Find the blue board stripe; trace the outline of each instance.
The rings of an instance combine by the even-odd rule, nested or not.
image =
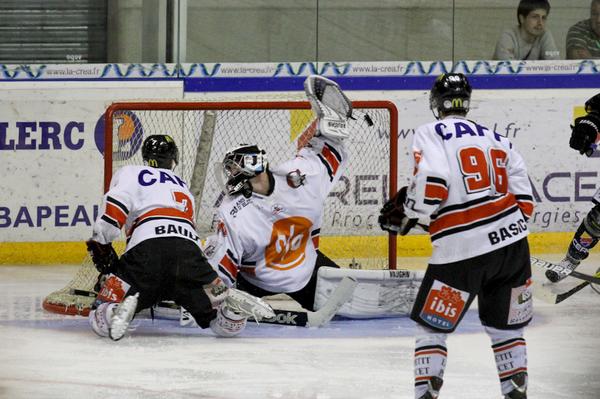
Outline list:
[[[600,74],[587,74],[575,75],[571,74],[555,75],[535,75],[469,75],[469,80],[474,88],[479,89],[555,89],[578,88],[600,88]],[[302,91],[305,77],[271,77],[199,78],[184,78],[184,92],[237,92],[260,91]],[[429,90],[436,76],[338,76],[330,78],[336,81],[346,90]]]

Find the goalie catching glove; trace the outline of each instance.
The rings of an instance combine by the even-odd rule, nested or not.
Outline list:
[[[118,260],[118,256],[111,243],[103,244],[93,240],[86,241],[87,249],[97,270],[102,274],[108,274],[115,271]]]
[[[406,198],[407,190],[406,186],[400,189],[395,195],[386,202],[380,211],[380,215],[378,219],[381,229],[393,234],[406,235],[417,223],[418,219],[414,218],[408,218],[404,212],[404,202]]]
[[[311,75],[304,81],[304,87],[306,95],[311,104],[313,112],[317,115],[318,120],[318,134],[319,134],[331,139],[344,139],[349,136],[347,126],[347,119],[352,117],[352,104],[336,82],[318,75]]]

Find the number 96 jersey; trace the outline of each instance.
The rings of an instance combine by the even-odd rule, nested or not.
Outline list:
[[[413,159],[413,174],[407,192],[405,211],[407,216],[429,225],[429,232],[433,247],[431,263],[436,264],[453,262],[490,252],[519,240],[528,234],[527,221],[533,211],[532,191],[524,160],[507,139],[474,122],[458,116],[454,116],[421,126],[415,132],[412,145]]]

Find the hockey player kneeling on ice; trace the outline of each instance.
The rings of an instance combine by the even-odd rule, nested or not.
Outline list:
[[[326,197],[345,171],[348,160],[345,141],[348,136],[347,120],[352,114],[352,104],[334,81],[319,76],[309,76],[304,83],[305,92],[318,118],[317,131],[307,145],[300,149],[296,157],[272,168],[267,161],[267,152],[255,144],[243,144],[231,149],[225,154],[222,165],[224,191],[228,194],[218,209],[216,234],[206,240],[204,251],[208,259],[225,283],[259,297],[282,293],[286,293],[305,309],[313,312],[318,267],[324,266],[338,267],[335,263],[319,251],[317,245]]]
[[[146,138],[142,146],[142,156],[146,166],[126,166],[118,170],[112,178],[110,188],[103,200],[102,212],[94,224],[92,238],[86,243],[93,261],[100,273],[105,276],[89,318],[92,329],[100,336],[118,340],[124,336],[134,315],[140,310],[148,308],[161,301],[170,300],[187,309],[201,328],[211,328],[218,335],[228,337],[237,335],[245,328],[247,318],[251,316],[256,320],[274,317],[272,309],[260,299],[243,292],[229,288],[221,281],[202,253],[194,224],[194,201],[186,183],[173,171],[178,161],[178,147],[169,135],[154,135]],[[119,260],[110,243],[119,236],[123,227],[127,233],[127,245],[124,253]]]
[[[473,301],[477,296],[479,317],[490,339],[501,385],[501,391],[506,399],[526,399],[527,379],[526,343],[522,333],[532,316],[531,270],[526,222],[533,210],[532,191],[523,159],[507,139],[466,118],[472,90],[465,76],[459,72],[440,75],[430,91],[430,107],[438,121],[426,124],[416,129],[412,144],[414,162],[410,170],[415,171],[408,186],[402,189],[383,207],[379,223],[384,230],[405,236],[416,225],[427,226],[433,246],[433,252],[410,316],[417,323],[414,366],[415,370],[415,399],[437,399],[442,386],[447,354],[446,339],[458,326]],[[464,388],[466,398],[473,395],[466,392],[469,388],[467,383]],[[479,393],[482,398],[494,395]]]

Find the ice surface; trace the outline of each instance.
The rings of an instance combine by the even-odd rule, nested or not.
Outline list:
[[[335,320],[327,327],[316,329],[250,324],[241,337],[230,339],[216,338],[208,331],[179,327],[175,320],[134,319],[135,330],[117,343],[98,337],[89,329],[87,318],[53,315],[41,310],[41,302],[46,294],[65,285],[76,269],[68,266],[1,266],[0,271],[0,398],[105,398],[300,399],[408,399],[413,397],[413,354],[412,322],[405,318],[370,320]],[[535,320],[527,330],[530,382],[529,399],[558,399],[563,398],[600,399],[600,335],[598,328],[600,317],[600,296],[588,287],[559,305],[550,305],[536,300]],[[499,385],[489,341],[479,324],[476,309],[471,309],[457,331],[448,340],[449,359],[441,399],[500,398]]]

